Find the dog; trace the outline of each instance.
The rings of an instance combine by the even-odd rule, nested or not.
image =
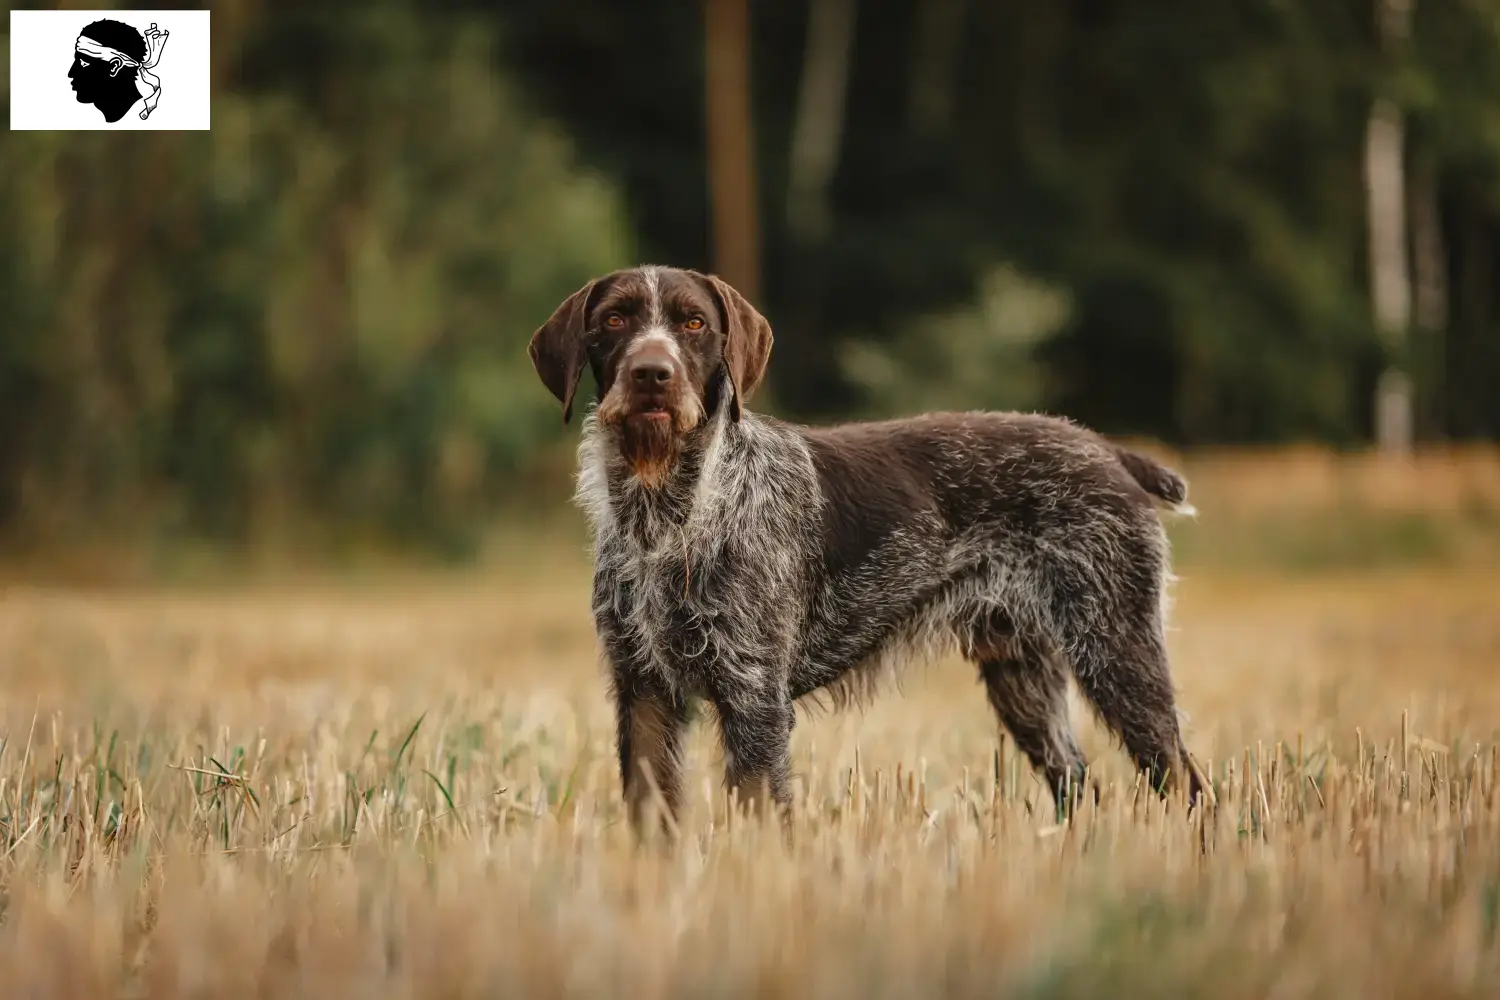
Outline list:
[[[591,370],[599,400],[582,424],[576,499],[590,522],[594,561],[591,613],[610,673],[624,802],[637,831],[655,805],[671,831],[681,805],[684,736],[694,702],[715,707],[732,800],[786,814],[790,801],[789,743],[799,699],[828,697],[837,707],[867,698],[889,672],[911,659],[958,651],[976,666],[993,711],[1052,791],[1059,810],[1077,805],[1087,768],[1068,717],[1069,676],[1162,796],[1186,782],[1194,802],[1205,788],[1182,740],[1163,631],[1171,575],[1168,543],[1156,505],[1191,513],[1185,480],[1175,471],[1061,417],[973,411],[812,428],[753,413],[747,405],[767,367],[774,337],[768,320],[736,290],[716,275],[672,267],[640,266],[597,277],[569,296],[533,335],[527,348],[537,374],[570,419],[582,370]]]

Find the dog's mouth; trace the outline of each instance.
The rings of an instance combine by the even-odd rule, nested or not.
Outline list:
[[[598,412],[601,426],[613,428],[620,451],[638,480],[649,486],[660,486],[667,480],[691,434],[703,420],[702,409],[692,396],[676,392],[629,392],[618,386],[605,395]]]
[[[620,445],[623,455],[632,467],[637,478],[648,486],[658,486],[665,480],[676,463],[680,449],[681,433],[676,415],[664,406],[654,406],[635,409],[626,417],[621,427]]]
[[[634,400],[623,416],[622,423],[642,428],[651,427],[662,433],[682,434],[692,429],[696,422],[690,414],[691,407],[683,407],[677,399],[648,398]]]

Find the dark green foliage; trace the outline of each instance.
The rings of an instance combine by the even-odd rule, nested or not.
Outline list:
[[[593,274],[636,258],[710,269],[700,5],[661,0],[303,4],[258,0],[215,17],[213,130],[209,133],[13,133],[0,147],[0,376],[0,530],[67,533],[94,525],[229,538],[289,532],[304,519],[337,526],[341,536],[405,535],[458,552],[563,432],[554,403],[532,378],[523,343],[559,300]],[[933,78],[952,104],[946,121],[918,120],[911,97],[923,9],[913,0],[860,4],[827,238],[795,241],[786,221],[788,151],[801,80],[807,2],[754,2],[752,57],[764,296],[778,339],[762,406],[821,419],[937,407],[1012,406],[1062,411],[1111,432],[1152,435],[1181,444],[1367,439],[1374,378],[1386,359],[1369,317],[1362,154],[1371,97],[1389,93],[1406,108],[1412,191],[1430,191],[1441,229],[1444,316],[1436,329],[1418,329],[1402,358],[1418,376],[1420,432],[1429,437],[1500,436],[1500,0],[1418,4],[1409,50],[1384,57],[1375,42],[1373,0],[1128,6],[1119,0],[1036,3],[963,1],[960,43]]]
[[[871,352],[884,349],[905,367],[913,354],[900,344],[914,325],[965,300],[1001,261],[1071,297],[1066,320],[1041,343],[1032,385],[1000,387],[985,405],[1038,405],[1075,415],[1111,431],[1149,434],[1185,444],[1316,439],[1348,444],[1368,436],[1371,386],[1382,361],[1368,306],[1362,157],[1371,97],[1393,91],[1410,110],[1413,168],[1433,163],[1450,215],[1443,242],[1456,268],[1467,226],[1488,263],[1454,279],[1454,330],[1427,333],[1414,350],[1428,434],[1494,436],[1500,428],[1488,384],[1498,372],[1490,307],[1500,131],[1487,125],[1500,101],[1496,3],[1420,5],[1414,46],[1399,62],[1378,56],[1371,0],[1167,5],[1147,14],[1114,0],[1045,4],[964,2],[963,45],[951,66],[953,116],[946,128],[921,131],[908,115],[918,4],[861,4],[829,238],[816,248],[795,245],[784,224],[787,154],[805,35],[806,2],[755,3],[756,112],[769,314],[780,332],[769,384],[782,410],[826,417],[873,408],[896,411]],[[510,53],[540,98],[566,120],[592,156],[618,170],[636,204],[646,254],[676,263],[708,265],[702,188],[701,64],[684,4],[510,4]],[[922,398],[942,399],[942,385],[973,374],[951,365],[922,375]],[[1469,364],[1441,363],[1447,341]],[[974,393],[960,389],[953,404],[969,405]],[[1450,35],[1462,56],[1448,59]]]
[[[344,532],[444,538],[479,519],[533,454],[561,431],[555,405],[533,385],[524,340],[555,303],[594,274],[630,259],[623,212],[609,183],[576,163],[563,136],[531,113],[495,65],[491,25],[482,20],[420,17],[411,5],[384,3],[356,9],[255,9],[247,19],[215,19],[216,93],[211,133],[18,133],[0,149],[0,198],[8,224],[0,235],[0,283],[7,306],[0,364],[8,417],[0,453],[0,515],[49,528],[147,509],[166,530],[235,538],[282,530],[304,515],[339,523]]]

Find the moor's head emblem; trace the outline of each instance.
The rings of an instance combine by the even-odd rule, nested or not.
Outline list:
[[[144,34],[130,25],[116,20],[102,19],[88,24],[77,38],[68,75],[78,103],[95,105],[109,123],[118,122],[138,101],[145,100],[138,116],[144,120],[154,111],[161,94],[161,80],[152,71],[159,61],[169,33],[159,30],[154,22]]]

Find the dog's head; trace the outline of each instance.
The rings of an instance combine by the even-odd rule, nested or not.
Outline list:
[[[592,281],[568,297],[530,339],[529,352],[540,379],[562,404],[565,423],[570,418],[574,393],[585,364],[593,372],[600,396],[597,418],[601,426],[618,430],[623,450],[643,482],[656,483],[675,462],[682,440],[720,406],[728,405],[732,421],[741,419],[742,409],[764,374],[773,340],[769,323],[740,293],[719,278],[684,269],[646,266],[615,272]],[[727,399],[721,388],[728,374]]]

